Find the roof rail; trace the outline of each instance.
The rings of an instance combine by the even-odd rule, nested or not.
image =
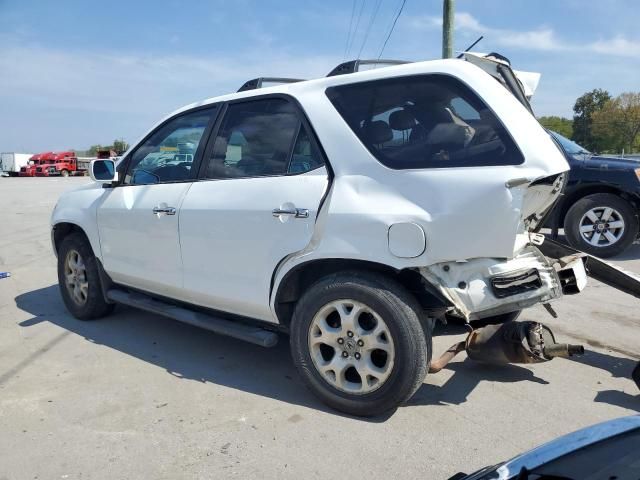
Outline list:
[[[285,78],[275,77],[261,77],[249,80],[242,85],[237,91],[238,92],[262,88],[264,83],[276,83],[280,84],[287,83],[293,83],[297,82],[304,81],[303,79]]]
[[[411,63],[409,61],[385,59],[368,60],[357,59],[342,63],[335,67],[327,76],[327,77],[358,72],[361,65],[373,65],[390,66]]]

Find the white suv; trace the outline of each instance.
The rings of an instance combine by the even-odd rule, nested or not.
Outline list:
[[[280,332],[289,333],[293,359],[306,383],[323,401],[340,410],[357,415],[376,415],[406,401],[424,380],[432,354],[431,334],[435,320],[451,314],[467,321],[481,319],[490,322],[510,319],[524,308],[560,297],[568,277],[585,277],[581,261],[560,274],[536,247],[542,236],[532,233],[559,195],[568,166],[560,151],[529,110],[526,84],[519,81],[505,61],[474,58],[413,63],[235,93],[187,106],[162,120],[115,164],[109,160],[94,161],[90,171],[95,182],[61,197],[52,215],[52,238],[58,261],[60,290],[66,306],[75,317],[85,320],[107,315],[115,303],[128,304],[265,346],[274,345]]]

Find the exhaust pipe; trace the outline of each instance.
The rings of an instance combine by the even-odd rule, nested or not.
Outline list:
[[[512,363],[523,364],[528,364],[545,362],[557,357],[567,358],[574,355],[580,355],[584,353],[584,347],[580,345],[563,344],[557,343],[551,330],[541,323],[530,321],[518,322],[513,321],[502,324],[491,325],[472,331],[464,342],[460,342],[452,346],[439,358],[430,365],[429,373],[437,373],[443,368],[461,351],[466,350],[468,357],[474,360],[495,365],[504,365]],[[638,376],[640,376],[640,367],[638,367]]]
[[[583,345],[561,344],[556,344],[554,345],[546,346],[544,349],[544,353],[546,357],[553,358],[559,357],[566,358],[576,355],[583,355],[585,351]]]
[[[502,365],[511,363],[524,364],[540,363],[550,360],[555,357],[566,357],[584,353],[584,348],[579,345],[560,344],[556,342],[555,337],[549,327],[537,322],[529,321],[522,322],[512,322],[496,325],[491,325],[473,332],[468,336],[466,348],[469,358],[491,364]]]

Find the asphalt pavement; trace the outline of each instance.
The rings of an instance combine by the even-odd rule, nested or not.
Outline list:
[[[640,391],[629,378],[640,357],[640,301],[593,280],[581,295],[564,297],[553,305],[560,317],[553,320],[541,306],[526,310],[521,318],[543,321],[553,328],[560,341],[585,344],[588,353],[575,360],[558,359],[533,366],[490,367],[468,361],[463,353],[439,374],[430,375],[409,403],[386,417],[370,419],[351,418],[326,408],[304,387],[292,366],[286,337],[274,349],[264,349],[130,308],[118,307],[113,316],[94,322],[77,321],[66,312],[58,292],[55,258],[50,246],[49,217],[59,193],[90,181],[86,178],[0,178],[0,272],[11,271],[11,277],[0,279],[0,479],[44,479],[399,478],[444,479],[459,471],[470,471],[507,458],[557,436],[597,422],[640,412]],[[433,348],[436,356],[465,335],[462,327],[451,325],[438,329]],[[640,245],[636,245],[613,262],[640,274]]]

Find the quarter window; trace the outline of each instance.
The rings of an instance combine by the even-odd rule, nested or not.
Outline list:
[[[293,105],[287,100],[280,98],[269,98],[230,104],[217,134],[208,160],[205,174],[206,178],[223,179],[281,175],[303,173],[323,164]]]
[[[494,114],[475,93],[455,78],[443,75],[422,75],[374,81],[328,88],[327,95],[338,111],[361,141],[380,162],[393,169],[442,168],[523,164],[523,156],[504,127]]]
[[[192,178],[192,168],[195,156],[205,130],[217,108],[213,107],[187,113],[171,120],[160,127],[140,146],[133,152],[125,177],[124,183],[132,185],[160,183],[182,181]]]

